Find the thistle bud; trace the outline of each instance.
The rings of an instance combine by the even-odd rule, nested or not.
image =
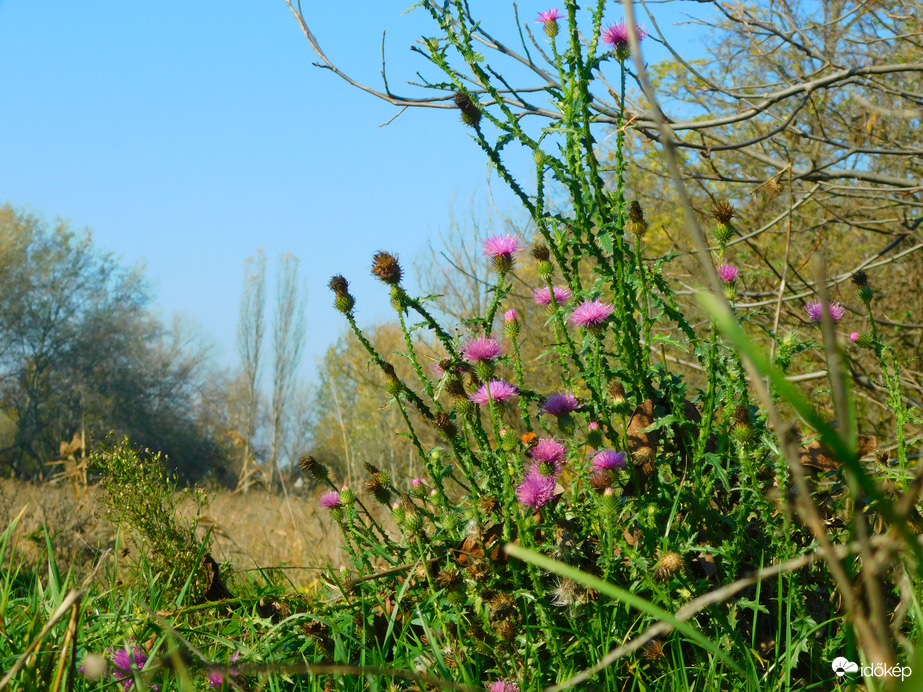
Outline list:
[[[356,498],[354,491],[348,487],[344,486],[339,492],[340,503],[346,506],[352,505],[355,502]]]
[[[745,443],[752,439],[754,432],[750,417],[749,408],[746,404],[741,404],[736,407],[734,413],[734,424],[733,435],[740,443]]]
[[[390,504],[391,496],[391,492],[389,487],[390,479],[387,474],[379,472],[372,475],[365,480],[365,490],[370,495],[379,503],[385,505]]]
[[[407,312],[407,309],[409,301],[406,293],[402,287],[398,285],[393,285],[390,292],[391,302],[392,307],[396,312],[403,313]]]
[[[455,91],[454,98],[455,105],[460,109],[462,122],[466,125],[477,128],[481,119],[482,115],[477,105],[471,100],[470,96],[463,91]]]
[[[457,399],[455,402],[455,409],[457,416],[464,417],[472,416],[477,410],[477,405],[466,398],[463,399]]]
[[[386,377],[386,391],[392,396],[397,397],[403,389],[403,385],[397,376],[395,369],[390,363],[384,362],[380,366]]]
[[[594,421],[589,423],[587,435],[587,444],[594,448],[602,447],[604,441],[602,432],[598,423]]]
[[[402,525],[406,517],[406,512],[404,508],[399,503],[395,503],[392,507],[391,512],[392,517],[397,525],[400,526]]]
[[[337,295],[335,298],[334,305],[335,309],[344,314],[348,314],[352,312],[355,302],[354,298],[351,295],[347,294],[345,295]]]
[[[644,235],[648,229],[648,225],[644,218],[643,212],[639,202],[637,201],[632,201],[629,206],[629,219],[631,231],[635,236],[640,237]]]
[[[504,315],[504,323],[503,330],[505,335],[512,340],[515,340],[518,336],[520,332],[520,325],[517,314],[515,309],[508,309]]]
[[[874,341],[870,335],[866,333],[861,333],[858,337],[855,342],[859,347],[867,349],[871,349],[874,345]]]
[[[403,527],[408,534],[417,534],[423,529],[423,519],[419,512],[415,511],[411,513],[407,513],[406,518],[405,516]]]
[[[426,486],[420,478],[414,478],[411,482],[411,488],[409,494],[412,497],[420,499],[424,499],[427,495],[428,490]]]

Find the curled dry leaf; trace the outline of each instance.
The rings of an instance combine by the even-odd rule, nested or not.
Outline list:
[[[834,457],[831,452],[822,446],[819,438],[801,446],[799,461],[802,465],[816,469],[822,472],[827,473],[837,470],[842,466],[842,462]],[[877,444],[877,436],[867,435],[858,435],[858,458],[864,457],[875,451]]]

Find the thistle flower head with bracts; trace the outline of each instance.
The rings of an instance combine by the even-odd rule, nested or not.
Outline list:
[[[348,290],[348,281],[341,275],[335,275],[330,280],[328,285],[335,295],[334,307],[343,314],[350,314],[355,304],[355,300]]]
[[[337,508],[341,506],[341,501],[339,493],[333,490],[321,495],[319,500],[319,504],[322,508],[329,509]]]
[[[518,388],[514,385],[499,379],[493,379],[488,382],[483,384],[478,390],[469,396],[469,400],[477,404],[482,405],[486,404],[490,401],[497,402],[501,402],[518,395]]]
[[[134,671],[142,671],[148,660],[148,656],[142,649],[134,644],[132,646],[120,649],[109,648],[106,653],[110,655],[112,665],[111,674],[113,679],[121,686],[122,690],[127,691],[134,689]],[[151,685],[149,689],[160,690],[159,686]]]
[[[630,56],[630,47],[629,28],[625,22],[620,22],[612,25],[603,30],[600,37],[603,43],[611,46],[617,58],[622,62]],[[636,35],[639,43],[649,34],[642,26],[636,26]]]
[[[516,487],[517,500],[524,506],[534,509],[539,509],[550,501],[554,496],[556,479],[554,475],[547,476],[540,474],[537,468],[532,468],[527,473],[521,484]]]
[[[571,392],[559,392],[548,397],[541,408],[540,412],[558,417],[568,414],[580,408],[581,404]]]
[[[585,328],[592,333],[598,334],[605,323],[614,312],[614,305],[602,302],[599,298],[591,301],[586,301],[577,307],[570,316],[569,320],[572,324]]]
[[[539,12],[538,17],[535,22],[544,24],[544,30],[547,36],[551,38],[557,35],[559,29],[557,21],[564,18],[557,8],[555,8],[548,10]]]
[[[823,318],[823,305],[817,301],[811,301],[805,304],[804,308],[810,321],[814,323],[820,323]],[[829,313],[835,323],[845,315],[845,308],[837,302],[831,302],[829,306]]]
[[[493,236],[486,239],[483,244],[484,254],[492,259],[495,269],[499,272],[506,272],[512,267],[513,255],[522,249],[516,236],[508,235]]]
[[[503,355],[503,346],[493,338],[481,336],[467,342],[462,350],[462,358],[472,364],[481,362],[494,360]]]
[[[563,468],[566,458],[567,449],[559,441],[552,437],[544,437],[539,439],[529,451],[528,453],[533,462],[532,466],[537,467],[543,464],[546,464],[551,466],[555,475],[559,474]]]
[[[479,125],[482,115],[480,110],[476,104],[471,99],[468,94],[460,90],[455,92],[454,97],[454,102],[461,112],[461,119],[464,124],[475,128]]]
[[[604,450],[597,453],[592,459],[590,463],[594,468],[611,470],[618,468],[624,468],[626,465],[626,456],[624,452],[608,450]]]
[[[487,689],[487,692],[520,692],[519,686],[515,683],[508,679],[498,679],[490,684]]]
[[[547,287],[537,288],[532,291],[532,297],[535,302],[540,305],[550,305],[552,301],[552,294],[556,304],[561,305],[565,304],[572,296],[572,292],[567,287],[559,286],[554,286],[553,291]]]

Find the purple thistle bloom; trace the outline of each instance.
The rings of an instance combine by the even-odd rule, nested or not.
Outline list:
[[[552,291],[547,287],[534,289],[532,293],[533,300],[540,305],[547,305],[551,304],[552,298]],[[553,286],[553,295],[556,304],[561,305],[567,302],[572,296],[572,292],[567,287],[559,286]]]
[[[134,688],[134,672],[142,670],[148,659],[147,654],[135,644],[129,648],[116,650],[112,648],[107,649],[107,653],[111,655],[112,667],[112,676],[115,681],[120,684],[123,690],[127,692]],[[160,689],[155,685],[151,685],[151,689]]]
[[[333,490],[322,495],[319,500],[319,503],[322,508],[329,509],[340,507],[341,505],[339,494],[337,491]]]
[[[511,322],[515,322],[518,318],[518,316],[515,309],[508,309],[504,314],[504,321],[508,323]]]
[[[475,363],[482,361],[493,360],[499,357],[503,354],[503,349],[500,343],[489,337],[479,337],[468,342],[462,351],[462,358],[468,362]]]
[[[630,52],[629,30],[627,25],[623,22],[619,22],[608,27],[601,33],[601,40],[605,43],[611,45],[617,56],[621,61],[629,56]],[[636,26],[636,33],[639,44],[648,34],[646,30],[640,26]]]
[[[580,408],[581,404],[571,392],[561,392],[549,396],[544,403],[540,412],[559,417],[568,414]]]
[[[736,267],[726,263],[722,263],[716,268],[720,277],[725,283],[730,284],[736,279],[740,272]]]
[[[539,12],[538,18],[535,23],[541,23],[556,22],[556,21],[564,18],[557,8]]]
[[[501,380],[494,379],[484,384],[475,392],[469,396],[469,400],[480,405],[486,404],[488,401],[501,402],[519,394],[516,386]]]
[[[209,687],[214,688],[219,688],[223,686],[225,678],[224,672],[214,670],[210,670],[206,677]],[[228,669],[227,673],[229,677],[231,677],[239,675],[239,671],[232,669]],[[230,662],[236,661],[241,654],[236,653],[230,657]]]
[[[556,476],[543,476],[536,468],[532,468],[526,474],[521,484],[517,486],[516,491],[517,498],[522,505],[535,509],[539,509],[550,501],[554,496],[556,481]]]
[[[591,465],[598,469],[607,469],[624,468],[626,464],[626,456],[624,452],[619,452],[608,450],[603,450],[596,454],[591,461]]]
[[[614,305],[603,303],[599,298],[592,301],[586,301],[576,308],[569,318],[570,322],[575,325],[590,328],[599,327],[611,316],[614,311]]]
[[[550,465],[554,468],[554,475],[558,474],[562,471],[566,458],[566,448],[554,438],[545,437],[539,439],[529,452],[529,455],[533,461],[532,468],[537,469],[542,463],[546,463]]]
[[[857,342],[860,337],[860,333],[853,331],[849,336],[849,340],[852,342]]]
[[[822,321],[823,311],[823,307],[821,303],[816,301],[812,301],[805,304],[804,308],[811,322],[818,323]],[[832,302],[829,306],[830,315],[835,322],[840,320],[845,315],[845,308],[837,302]]]
[[[521,249],[517,237],[510,235],[505,235],[501,236],[495,236],[488,238],[483,242],[484,255],[494,258],[504,258],[509,259],[515,253]]]

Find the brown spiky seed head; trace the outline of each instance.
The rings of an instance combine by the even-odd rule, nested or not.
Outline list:
[[[481,119],[481,111],[472,101],[468,94],[460,90],[455,92],[454,97],[454,102],[461,112],[462,122],[467,125],[473,127],[477,127]]]
[[[517,626],[512,620],[503,620],[496,624],[494,629],[498,638],[507,642],[512,640],[516,637]]]
[[[482,495],[479,501],[479,509],[486,514],[492,514],[498,509],[499,503],[496,497],[492,495]]]
[[[610,395],[617,406],[625,402],[626,398],[626,392],[623,384],[619,380],[614,380],[610,382],[608,389]]]
[[[681,556],[675,552],[670,552],[661,557],[656,566],[654,572],[654,577],[659,581],[666,581],[683,567],[683,561]]]
[[[457,569],[447,568],[440,571],[436,578],[436,582],[439,587],[446,589],[453,589],[461,584],[461,574]]]
[[[630,203],[629,208],[629,220],[634,223],[641,223],[645,221],[642,209],[639,202],[635,200]]]
[[[735,408],[733,416],[736,424],[746,426],[751,426],[751,421],[749,407],[745,404],[740,404]]]
[[[318,480],[325,480],[328,476],[328,470],[325,465],[317,461],[313,456],[305,455],[299,459],[299,467],[301,468],[302,472],[313,477]]]
[[[481,558],[477,558],[470,561],[467,570],[470,577],[475,581],[479,583],[482,583],[487,580],[490,574],[490,567],[487,561]]]
[[[338,296],[348,296],[348,281],[341,275],[335,275],[330,280],[328,284],[329,288]]]
[[[852,274],[851,278],[851,282],[858,287],[868,286],[868,276],[865,271],[861,269]]]
[[[461,378],[452,376],[448,379],[445,385],[445,391],[456,399],[467,400],[467,394]]]
[[[396,285],[400,283],[402,275],[402,271],[397,259],[389,253],[384,251],[379,251],[373,257],[372,274],[385,283],[392,285]]]
[[[735,215],[735,211],[732,205],[726,202],[716,202],[711,209],[711,215],[719,222],[726,225],[729,225],[731,220]]]
[[[368,462],[364,462],[364,467],[367,472],[372,475],[380,473],[380,469]]]
[[[549,261],[550,257],[550,252],[548,247],[543,243],[535,243],[531,249],[532,257],[541,262]]]
[[[457,430],[449,415],[444,410],[436,413],[433,419],[433,425],[435,428],[449,437],[453,437],[457,431]]]
[[[643,653],[642,654],[645,659],[649,661],[656,661],[662,658],[664,654],[662,642],[658,639],[652,639],[645,644],[642,648]]]
[[[500,591],[490,599],[489,604],[491,611],[491,620],[506,620],[511,619],[516,616],[516,607],[515,600],[509,595]]]

